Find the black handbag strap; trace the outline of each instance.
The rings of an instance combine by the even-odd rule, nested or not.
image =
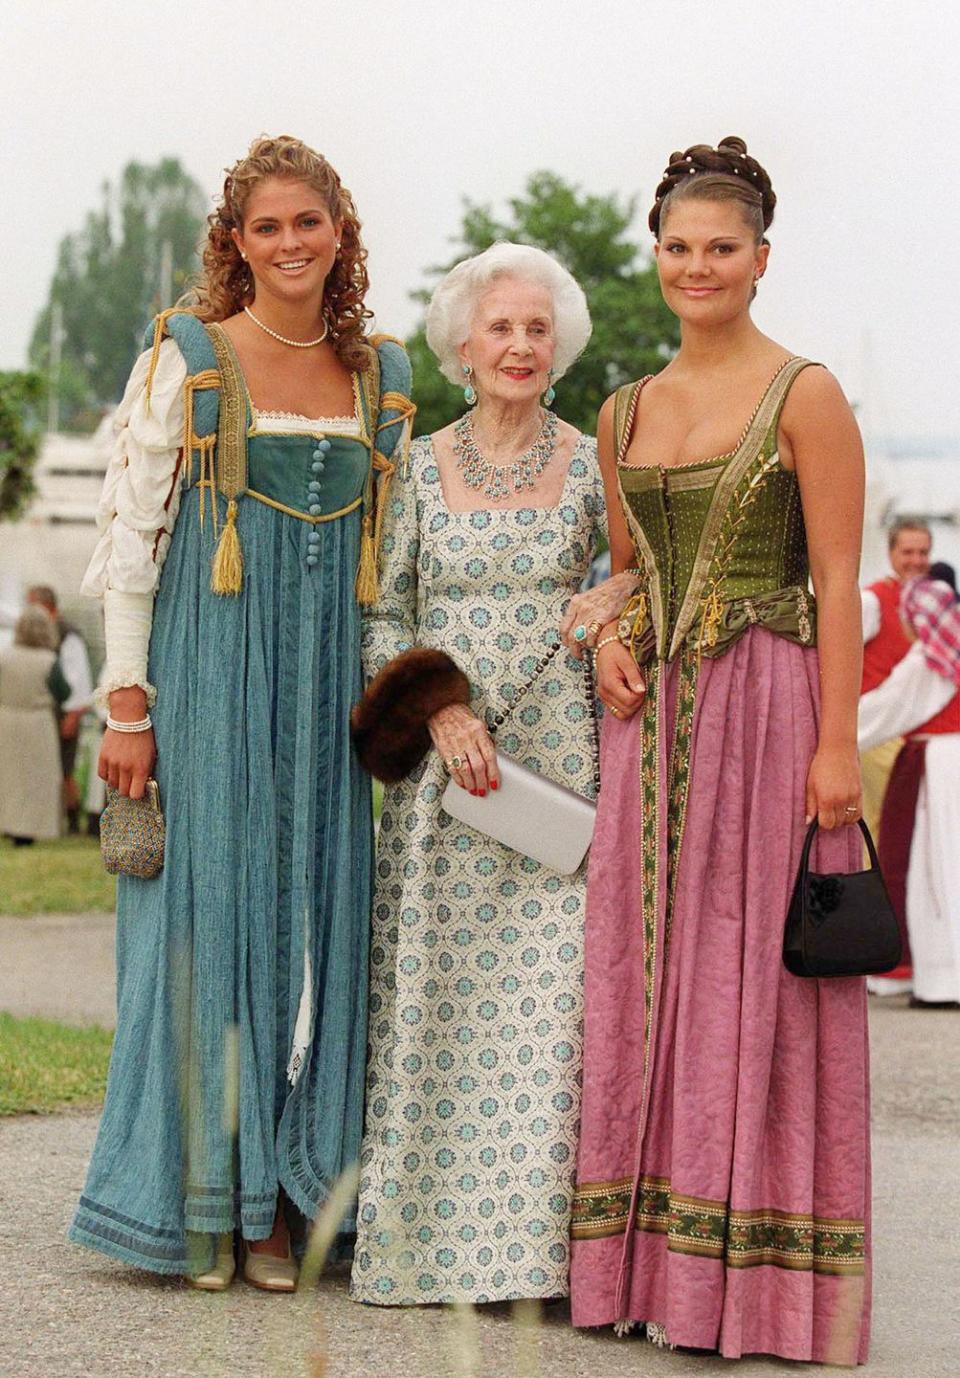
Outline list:
[[[593,650],[585,647],[582,661],[585,689],[591,721],[591,738],[593,771],[595,792],[599,796],[600,784],[600,754],[599,731],[593,669]],[[492,738],[523,698],[545,671],[562,647],[562,643],[556,642],[537,662],[532,673],[508,706],[490,717],[488,721],[488,730]]]
[[[805,878],[808,872],[809,856],[813,841],[819,826],[818,819],[814,818],[808,828],[800,860],[800,875]],[[857,821],[864,838],[868,853],[870,857],[872,870],[879,872],[880,868],[878,856],[871,833],[864,820],[860,817]]]

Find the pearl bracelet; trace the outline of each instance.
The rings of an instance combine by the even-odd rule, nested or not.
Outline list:
[[[139,733],[152,729],[152,720],[149,714],[141,720],[133,722],[118,721],[111,716],[107,716],[106,725],[108,729],[121,733]]]
[[[594,649],[595,655],[604,645],[616,642],[620,643],[620,638],[618,634],[611,634],[601,638]]]

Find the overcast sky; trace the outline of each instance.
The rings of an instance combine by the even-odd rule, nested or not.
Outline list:
[[[4,285],[0,315],[0,367],[22,366],[32,322],[45,300],[59,239],[78,227],[128,160],[178,156],[212,196],[223,173],[259,132],[297,134],[328,155],[353,193],[364,224],[379,328],[405,334],[418,315],[407,294],[422,283],[424,267],[448,256],[464,196],[501,205],[536,169],[549,168],[591,192],[639,195],[644,213],[671,149],[739,133],[769,170],[779,197],[771,261],[755,310],[759,325],[792,349],[831,365],[875,433],[953,442],[960,461],[960,344],[957,252],[960,245],[960,84],[957,79],[958,7],[930,0],[659,0],[540,0],[390,0],[270,4],[241,0],[2,0],[3,213],[0,230]]]

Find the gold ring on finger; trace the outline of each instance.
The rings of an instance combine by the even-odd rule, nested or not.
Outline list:
[[[454,755],[445,763],[450,771],[458,771],[462,769],[464,764],[463,758],[459,755]]]
[[[602,628],[602,623],[594,619],[588,626],[588,631],[590,634],[597,635]]]
[[[610,713],[618,718],[621,714],[621,710],[617,706],[613,705],[609,705],[609,709]]]

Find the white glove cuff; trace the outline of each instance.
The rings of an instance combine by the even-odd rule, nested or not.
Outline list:
[[[97,690],[96,701],[99,707],[108,707],[108,694],[119,688],[138,686],[145,690],[148,708],[156,702],[156,689],[147,681],[147,664],[153,612],[153,593],[129,593],[107,588],[103,597],[105,626],[106,664]]]

